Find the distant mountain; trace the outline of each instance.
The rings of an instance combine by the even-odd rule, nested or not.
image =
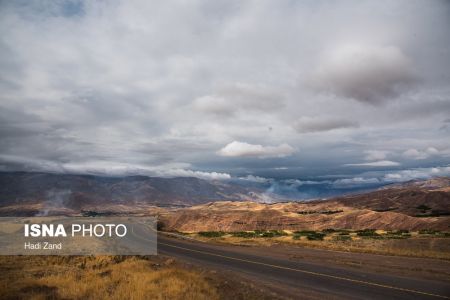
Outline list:
[[[200,207],[199,211],[208,216],[212,207],[201,205],[221,201],[234,204],[243,215],[240,222],[252,215],[257,223],[266,223],[267,212],[272,211],[277,204],[267,204],[267,209],[255,212],[251,209],[240,209],[248,204],[238,205],[237,201],[270,202],[283,202],[273,194],[268,194],[266,189],[233,181],[211,181],[190,177],[165,178],[141,176],[117,177],[107,177],[87,175],[11,172],[0,172],[0,216],[17,216],[70,215],[84,213],[92,214],[103,213],[163,214],[172,211],[177,215],[189,216],[189,223],[185,220],[176,224],[185,226],[194,221],[205,227],[206,221],[202,223],[202,218],[196,218],[194,211],[198,212],[194,206]],[[370,192],[337,197],[326,200],[303,201],[282,203],[276,215],[281,218],[273,222],[298,224],[289,220],[293,213],[304,221],[319,216],[330,221],[339,219],[343,225],[352,223],[354,215],[345,212],[362,212],[366,215],[390,225],[393,221],[378,218],[381,216],[394,218],[400,225],[407,220],[398,217],[409,218],[410,227],[414,227],[416,223],[428,223],[437,218],[450,216],[450,178],[437,178],[428,180],[420,180],[386,186]],[[235,216],[235,209],[228,209],[228,205],[221,205],[221,213],[232,210],[231,216]],[[314,211],[336,211],[336,214],[318,214]],[[231,217],[230,222],[239,227]],[[212,223],[216,218],[207,219]]]
[[[36,173],[18,172],[0,172],[0,207],[13,206],[36,205],[37,209],[57,210],[64,208],[72,210],[78,210],[94,206],[98,207],[103,204],[112,205],[136,206],[141,205],[170,206],[186,206],[220,200],[258,200],[261,191],[256,188],[248,188],[240,185],[218,181],[209,181],[192,177],[162,178],[141,176],[119,177],[106,177],[85,175]]]

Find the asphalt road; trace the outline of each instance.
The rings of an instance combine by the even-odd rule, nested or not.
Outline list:
[[[250,253],[241,250],[237,247],[215,245],[193,241],[188,241],[163,235],[158,235],[158,253],[174,257],[197,264],[219,270],[234,271],[265,283],[269,283],[273,286],[286,291],[286,294],[294,298],[303,298],[309,292],[331,298],[356,299],[450,299],[450,284],[443,282],[417,279],[377,273],[372,273],[364,271],[317,263],[292,261],[287,258],[272,257],[269,252],[259,253]]]

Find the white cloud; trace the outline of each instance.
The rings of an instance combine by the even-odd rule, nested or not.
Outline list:
[[[377,46],[350,44],[347,44],[330,49],[321,58],[321,62],[312,77],[312,86],[318,89],[328,91],[340,96],[351,98],[367,103],[376,104],[380,103],[387,99],[395,97],[402,93],[402,88],[415,82],[415,74],[411,62],[399,48],[394,46]]]
[[[355,177],[353,178],[348,178],[335,180],[333,183],[334,186],[341,187],[355,186],[369,184],[373,184],[380,183],[380,180],[377,178],[371,177],[373,178]]]
[[[403,170],[398,172],[393,173],[389,173],[384,176],[384,180],[390,182],[400,182],[407,181],[415,179],[425,179],[438,176],[450,176],[450,166],[441,166],[443,167],[424,168],[420,168],[407,170]]]
[[[386,159],[388,152],[389,151],[379,150],[368,150],[364,152],[368,155],[366,155],[365,159],[369,161],[378,161]]]
[[[239,179],[253,182],[262,183],[266,183],[271,181],[271,179],[258,176],[252,175],[251,174],[244,177],[239,177]]]
[[[175,177],[195,177],[204,179],[209,180],[221,180],[230,179],[231,175],[226,173],[214,172],[209,172],[197,171],[182,169],[170,169],[166,170],[160,170],[156,173],[160,176]]]
[[[70,173],[88,173],[105,175],[145,175],[150,176],[173,177],[195,177],[210,180],[216,180],[231,179],[230,175],[226,173],[197,171],[181,168],[184,164],[168,164],[155,167],[151,166],[127,164],[121,164],[105,161],[100,162],[93,162],[78,164],[70,163],[72,164],[62,164],[61,166],[64,171]]]
[[[380,160],[382,161],[378,161],[363,163],[351,164],[347,164],[344,166],[359,166],[376,167],[382,167],[399,166],[400,164],[400,163],[392,161],[386,160]]]
[[[263,158],[280,157],[278,158],[285,157],[291,155],[295,152],[294,148],[287,144],[282,144],[278,146],[264,146],[257,144],[251,144],[237,141],[233,141],[218,151],[217,154],[227,157],[254,157]]]
[[[186,169],[190,164],[177,163],[154,166],[150,166],[125,163],[120,163],[109,161],[88,161],[76,163],[57,163],[47,160],[36,160],[18,156],[4,155],[0,155],[0,161],[6,161],[10,163],[23,164],[27,164],[27,171],[42,171],[63,173],[86,174],[103,175],[122,176],[139,175],[169,177],[195,177],[210,180],[222,180],[231,178],[230,174],[218,172],[209,172],[197,171]]]
[[[303,180],[294,179],[286,179],[288,180],[284,180],[284,182],[290,185],[300,187],[298,186],[309,185],[317,185],[331,183],[331,181],[324,180],[324,181]]]
[[[423,150],[418,150],[414,148],[411,148],[405,151],[404,151],[402,155],[407,158],[419,160],[424,159],[426,159],[434,155],[438,155],[440,152],[436,148],[432,147],[428,147],[427,149]]]

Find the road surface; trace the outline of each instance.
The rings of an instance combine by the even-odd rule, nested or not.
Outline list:
[[[308,298],[308,293],[319,295],[330,298],[357,299],[450,299],[450,286],[449,282],[404,277],[341,267],[337,265],[331,266],[322,263],[312,262],[293,261],[286,258],[271,255],[269,247],[265,252],[263,247],[261,253],[250,253],[237,247],[217,245],[175,238],[160,234],[158,238],[158,253],[174,257],[197,264],[219,270],[233,271],[261,282],[268,283],[287,293],[284,294],[294,298]]]

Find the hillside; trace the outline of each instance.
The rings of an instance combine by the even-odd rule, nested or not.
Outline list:
[[[390,230],[401,229],[415,230],[426,229],[448,230],[450,225],[450,178],[441,178],[390,185],[371,192],[308,202],[259,203],[263,190],[222,181],[208,181],[196,178],[163,178],[139,176],[125,177],[103,177],[84,175],[71,175],[17,172],[19,173],[0,173],[0,216],[22,216],[67,215],[114,213],[149,215],[158,215],[166,230],[191,232],[202,231],[235,231],[281,229],[291,230],[339,228],[354,229],[374,228]]]
[[[256,200],[261,191],[255,188],[246,188],[235,184],[218,181],[209,181],[192,177],[165,178],[141,176],[119,177],[105,177],[85,175],[36,173],[16,172],[2,172],[0,176],[0,207],[9,207],[14,211],[28,209],[30,215],[51,212],[59,213],[76,212],[85,209],[109,206],[119,206],[133,208],[137,208],[141,206],[187,206],[219,200]]]
[[[380,212],[384,212],[388,211],[405,214],[411,216],[425,217],[450,215],[450,178],[436,178],[428,180],[419,180],[388,186],[372,192],[335,198],[324,202],[334,203],[359,209],[368,209]],[[313,203],[324,203],[322,202],[314,201]]]
[[[400,185],[395,185],[372,192],[344,197],[335,198],[323,201],[278,203],[272,204],[267,204],[244,202],[216,202],[168,212],[162,215],[161,219],[167,230],[171,230],[191,232],[200,231],[234,231],[283,229],[288,230],[297,230],[308,229],[321,230],[329,228],[361,229],[370,228],[393,230],[403,229],[412,230],[430,229],[445,230],[450,229],[450,193],[448,189],[450,182],[449,178],[439,178],[434,180],[410,182]]]

